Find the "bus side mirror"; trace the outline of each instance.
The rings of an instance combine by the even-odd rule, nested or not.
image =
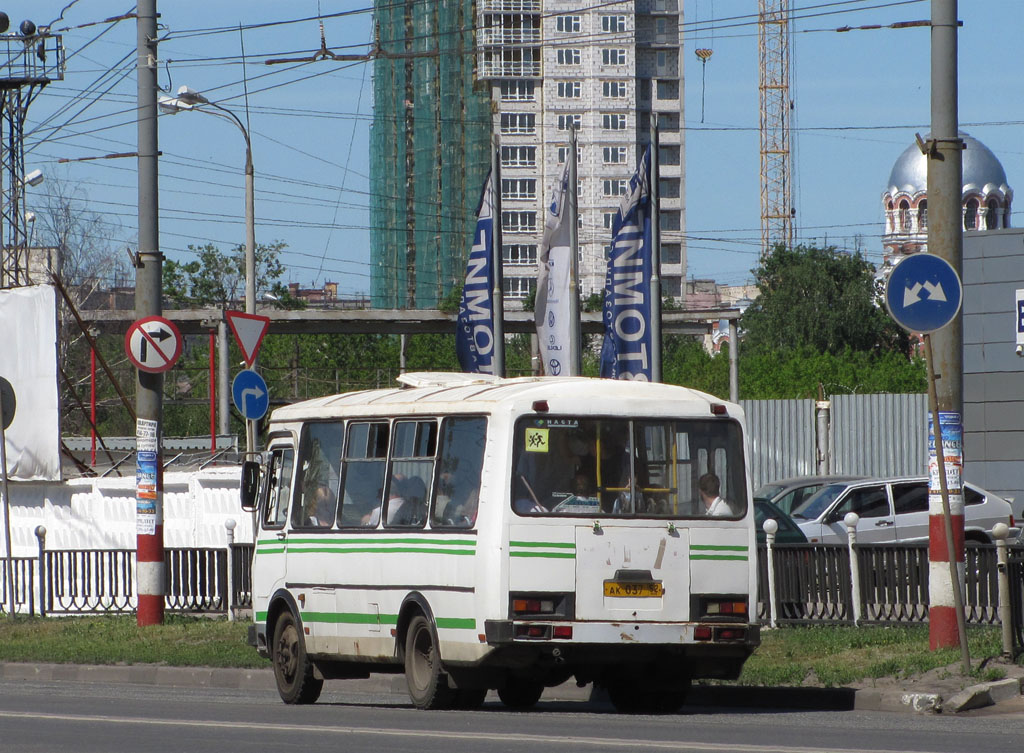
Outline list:
[[[244,461],[242,465],[240,491],[240,497],[241,507],[243,511],[251,512],[256,509],[259,486],[260,474],[260,464],[255,461]]]

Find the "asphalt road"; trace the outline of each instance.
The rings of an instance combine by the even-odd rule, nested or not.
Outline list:
[[[389,692],[369,693],[346,691],[343,683],[335,683],[314,706],[292,707],[282,704],[274,691],[150,686],[128,684],[0,680],[0,751],[45,751],[160,753],[167,751],[331,751],[388,753],[519,753],[555,750],[564,753],[591,751],[656,751],[809,753],[819,751],[888,753],[992,751],[1019,750],[1024,736],[1024,713],[927,715],[856,711],[793,711],[687,706],[681,714],[662,716],[622,716],[605,702],[582,700],[542,701],[533,711],[516,713],[493,701],[478,711],[426,712],[414,710],[403,696]]]

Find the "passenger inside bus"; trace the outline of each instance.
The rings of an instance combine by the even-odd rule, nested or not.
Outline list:
[[[415,526],[422,523],[425,515],[426,484],[417,476],[406,477],[399,475],[392,478],[389,491],[386,523],[390,526]]]
[[[720,481],[714,473],[709,472],[701,476],[698,480],[698,488],[705,510],[705,515],[713,517],[724,516],[731,516],[733,513],[727,501],[720,496]]]

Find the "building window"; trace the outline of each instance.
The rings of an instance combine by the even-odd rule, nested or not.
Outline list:
[[[627,85],[625,81],[604,81],[602,84],[602,92],[604,97],[612,99],[619,99],[628,97],[627,89]]]
[[[535,114],[531,113],[502,113],[500,117],[500,132],[504,135],[527,135],[536,133]]]
[[[581,17],[576,15],[569,15],[567,16],[560,16],[556,17],[556,31],[564,33],[577,33],[581,31]]]
[[[510,265],[536,265],[537,261],[537,244],[503,244],[502,249],[502,253],[503,263]]]
[[[559,65],[572,65],[576,66],[581,64],[582,53],[580,49],[573,49],[559,48],[556,53],[556,60]]]
[[[618,213],[619,212],[603,212],[603,227],[606,229],[612,229],[614,220]]]
[[[975,198],[971,198],[967,203],[964,216],[964,229],[969,230],[973,230],[977,228],[978,224],[979,201]]]
[[[612,33],[624,32],[626,29],[626,17],[623,15],[605,15],[601,17],[602,29],[603,32]]]
[[[927,228],[928,224],[927,219],[927,200],[924,199],[920,201],[918,209],[918,222],[919,232],[924,232]],[[891,210],[891,203],[890,208]]]
[[[580,98],[582,90],[581,81],[559,81],[557,84],[557,96],[561,98]]]
[[[514,80],[512,81],[502,81],[500,85],[500,97],[502,102],[527,101],[535,101],[535,82],[531,80]]]
[[[502,167],[536,167],[536,146],[501,146],[501,163]]]
[[[988,201],[985,221],[986,229],[990,230],[999,229],[999,205],[996,199],[993,198]]]
[[[515,200],[527,200],[536,199],[536,179],[528,178],[516,179],[501,179],[501,190],[502,199]]]
[[[627,155],[627,147],[623,146],[611,146],[602,148],[603,164],[622,164],[626,163]]]
[[[625,194],[627,189],[627,181],[624,179],[603,179],[602,184],[603,196],[607,197],[620,196]]]
[[[535,284],[535,279],[527,277],[503,277],[503,285],[505,297],[513,299],[522,299],[528,297]]]
[[[675,80],[658,79],[656,85],[657,95],[657,99],[662,100],[674,100],[679,99],[679,82]]]
[[[616,48],[609,49],[602,49],[602,65],[626,65],[626,49]]]
[[[623,113],[602,113],[602,128],[606,130],[624,130],[626,127],[626,115]]]
[[[502,211],[502,227],[505,232],[514,233],[535,233],[537,228],[536,217],[536,212],[532,211]]]
[[[907,200],[900,201],[899,210],[899,223],[901,231],[902,232],[906,233],[911,231],[910,206]]]
[[[565,164],[570,147],[566,146],[561,146],[557,148],[556,160],[557,158],[557,164]],[[582,148],[578,147],[577,152],[577,163],[582,162]]]
[[[581,114],[562,114],[557,116],[557,130],[562,131],[568,131],[571,127],[575,127],[578,131],[581,126],[582,118]]]

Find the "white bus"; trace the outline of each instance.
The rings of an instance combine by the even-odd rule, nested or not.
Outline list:
[[[490,688],[510,707],[531,707],[545,690],[571,679],[603,687],[621,712],[674,711],[681,705],[693,678],[735,678],[760,639],[753,615],[756,599],[756,554],[750,487],[744,459],[745,425],[740,407],[680,386],[573,377],[503,379],[473,374],[414,373],[399,377],[400,387],[323,397],[280,408],[272,413],[264,462],[243,467],[242,506],[259,511],[253,567],[253,628],[249,639],[272,663],[280,696],[287,703],[313,703],[326,680],[403,672],[416,708],[477,708]]]

